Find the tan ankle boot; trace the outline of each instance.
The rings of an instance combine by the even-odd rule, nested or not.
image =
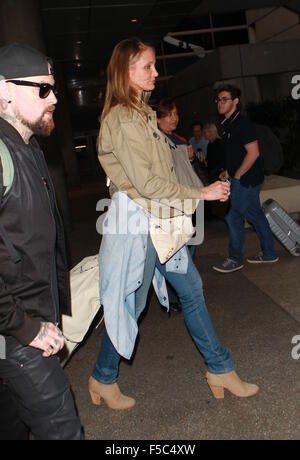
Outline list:
[[[125,410],[133,408],[135,404],[135,399],[125,396],[121,393],[117,383],[111,384],[103,384],[92,377],[90,377],[89,382],[89,390],[92,401],[96,405],[100,405],[103,399],[109,409],[118,410]]]
[[[234,395],[238,397],[249,397],[255,395],[259,391],[259,387],[254,384],[250,384],[242,381],[236,373],[235,371],[221,374],[213,374],[209,372],[206,373],[207,382],[213,394],[216,399],[224,399],[224,389],[228,390]]]

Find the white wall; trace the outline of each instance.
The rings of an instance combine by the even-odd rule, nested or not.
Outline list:
[[[283,7],[278,8],[273,8],[248,10],[246,13],[247,23],[249,25],[255,25],[256,43],[263,42],[276,41],[300,39],[300,33],[299,16],[298,14]]]

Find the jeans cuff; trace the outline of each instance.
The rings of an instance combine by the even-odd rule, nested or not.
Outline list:
[[[214,366],[212,367],[208,366],[208,371],[213,374],[222,374],[234,371],[235,369],[233,365],[229,365],[221,368],[218,365],[218,368],[214,367]]]
[[[92,376],[94,379],[103,384],[113,384],[117,382],[117,379],[115,378],[104,377],[104,378],[101,376],[100,375],[97,371],[93,371]]]

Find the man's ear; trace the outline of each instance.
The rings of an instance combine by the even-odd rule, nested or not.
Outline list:
[[[240,100],[237,96],[233,101],[236,107],[237,107],[240,101]]]
[[[6,102],[7,104],[11,102],[11,97],[9,89],[7,84],[5,80],[0,80],[0,100]]]

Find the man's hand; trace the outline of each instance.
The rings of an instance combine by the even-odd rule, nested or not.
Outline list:
[[[236,171],[234,177],[235,179],[240,180],[242,176],[250,170],[259,156],[259,148],[258,143],[259,142],[255,141],[253,142],[248,144],[244,146],[247,152],[246,156],[245,156],[243,161],[239,168]]]
[[[202,195],[202,199],[209,201],[211,201],[218,200],[222,202],[226,202],[228,199],[230,195],[230,184],[227,182],[221,181],[217,181],[208,186],[201,189]]]
[[[204,153],[202,151],[199,156],[199,160],[200,162],[205,164],[206,166],[206,158]]]
[[[193,147],[192,145],[188,145],[187,147],[189,159],[191,161],[195,160],[194,159],[194,152]]]
[[[51,323],[41,322],[41,328],[37,336],[29,345],[30,346],[44,351],[43,357],[48,357],[57,354],[64,346],[64,338],[62,333],[58,327]]]

